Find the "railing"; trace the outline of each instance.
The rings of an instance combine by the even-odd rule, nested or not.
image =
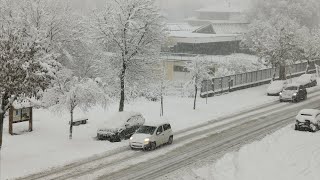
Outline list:
[[[214,95],[238,90],[252,87],[257,86],[264,84],[268,84],[272,78],[275,72],[275,79],[279,78],[279,70],[274,68],[270,68],[266,69],[255,71],[232,75],[223,77],[215,78],[211,80],[205,81],[203,82],[200,95],[201,97],[214,96]],[[286,67],[286,73],[288,78],[299,76],[305,72],[307,66],[307,62],[302,62],[304,63],[299,63],[291,65]],[[310,62],[309,72],[315,72],[315,64],[320,65],[320,60]]]

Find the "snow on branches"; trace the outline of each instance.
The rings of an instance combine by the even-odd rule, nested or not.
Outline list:
[[[195,60],[188,62],[185,67],[187,71],[189,71],[191,78],[191,80],[186,84],[189,85],[193,85],[195,89],[194,101],[194,105],[193,109],[197,108],[196,107],[196,100],[198,89],[201,88],[202,82],[211,78],[211,73],[210,66],[212,69],[212,64],[210,64],[210,62],[206,60],[201,58],[198,56],[199,57]]]
[[[60,68],[60,64],[56,62],[56,54],[47,51],[50,44],[47,38],[47,34],[39,27],[37,23],[32,23],[35,17],[39,17],[33,14],[29,14],[30,12],[25,11],[27,1],[17,2],[18,1],[0,0],[0,70],[0,97],[1,101],[0,112],[0,147],[1,149],[3,124],[4,115],[15,99],[21,96],[25,97],[29,97],[36,94],[38,91],[46,89],[50,84],[51,80],[55,78],[55,72]]]
[[[118,86],[120,97],[119,111],[123,111],[126,92],[130,90],[129,94],[139,91],[139,87],[153,80],[155,73],[155,68],[158,67],[160,50],[161,45],[164,38],[164,26],[163,19],[155,5],[153,0],[112,0],[107,2],[106,7],[101,11],[95,11],[93,19],[94,23],[92,25],[95,38],[104,46],[104,50],[108,52],[112,52],[112,57],[110,61],[111,68],[115,73],[119,86]]]
[[[80,78],[73,75],[72,71],[67,69],[63,69],[57,73],[57,79],[53,83],[53,87],[52,87],[45,91],[42,99],[44,107],[50,107],[54,111],[58,112],[62,112],[66,110],[71,114],[70,133],[70,140],[72,137],[72,131],[73,113],[75,108],[79,107],[81,110],[86,111],[90,108],[98,104],[105,107],[110,98],[106,95],[105,90],[99,79],[94,80],[90,78]]]

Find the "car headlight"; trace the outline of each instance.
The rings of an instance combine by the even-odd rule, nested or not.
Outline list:
[[[144,144],[149,144],[150,139],[149,138],[145,138],[144,140]]]
[[[293,93],[293,96],[296,96],[297,94],[298,93]]]
[[[133,138],[133,136],[131,136],[130,139],[131,141]]]

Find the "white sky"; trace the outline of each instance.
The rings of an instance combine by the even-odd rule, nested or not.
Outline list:
[[[156,0],[160,7],[160,8],[171,12],[168,14],[173,17],[168,17],[168,18],[181,20],[185,18],[185,17],[192,16],[192,11],[203,7],[219,5],[228,3],[230,2],[232,6],[239,7],[243,8],[248,6],[250,0]],[[106,0],[70,0],[73,6],[79,9],[86,11],[89,9],[93,9],[99,7],[103,7],[104,2],[108,1]]]

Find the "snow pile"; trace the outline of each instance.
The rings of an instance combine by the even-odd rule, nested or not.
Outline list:
[[[273,134],[268,136],[262,140],[242,147],[239,152],[229,153],[219,160],[211,167],[211,173],[202,173],[208,171],[208,167],[196,170],[195,171],[199,176],[203,176],[204,179],[227,180],[269,180],[273,179],[290,180],[299,180],[304,179],[315,180],[319,180],[320,160],[320,132],[316,133],[303,132],[299,131],[294,131],[292,126],[288,126]],[[207,175],[213,176],[211,177],[205,175]]]

